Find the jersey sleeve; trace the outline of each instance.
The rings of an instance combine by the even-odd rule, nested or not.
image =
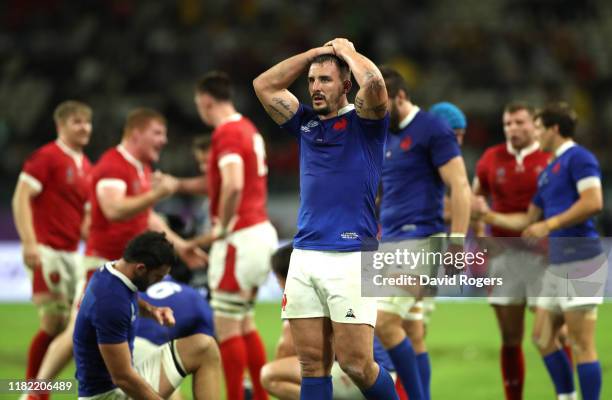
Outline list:
[[[284,123],[280,125],[281,128],[293,136],[297,138],[301,137],[301,127],[304,116],[308,114],[308,109],[304,104],[300,103],[297,111],[293,117]]]
[[[431,138],[430,147],[430,156],[434,166],[437,168],[441,167],[453,158],[462,155],[454,132],[449,128],[440,123],[435,126],[435,131]]]
[[[128,341],[128,338],[132,315],[131,314],[131,303],[125,304],[119,304],[111,298],[102,298],[97,300],[93,312],[92,322],[96,332],[97,340],[99,344],[116,344]]]
[[[215,151],[219,165],[221,168],[223,163],[234,161],[242,161],[245,153],[245,144],[242,140],[242,135],[234,130],[236,128],[231,126],[222,128],[222,130],[215,135],[214,143]]]
[[[533,204],[542,210],[543,210],[545,205],[542,197],[540,189],[538,189],[534,195],[531,201],[532,205]]]
[[[121,190],[125,192],[127,189],[129,182],[129,175],[127,171],[119,166],[118,166],[107,161],[103,164],[98,166],[99,170],[94,174],[95,184],[95,193],[99,196],[101,190],[109,187],[113,187]]]
[[[491,159],[489,150],[477,161],[476,167],[476,178],[478,179],[481,190],[485,193],[490,193],[490,187],[488,179],[490,165]]]
[[[585,190],[592,187],[601,187],[601,172],[598,161],[590,152],[584,151],[580,151],[573,155],[570,162],[569,169],[571,177],[578,192]]]
[[[369,119],[361,118],[355,111],[355,117],[364,133],[369,136],[374,136],[384,141],[389,127],[389,121],[390,119],[388,111],[383,118],[379,119]]]
[[[24,181],[30,185],[36,192],[40,192],[49,181],[51,169],[51,159],[48,154],[40,150],[34,153],[25,162],[21,173],[19,179]]]

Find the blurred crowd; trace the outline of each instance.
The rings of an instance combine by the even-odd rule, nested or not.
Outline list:
[[[210,69],[222,69],[229,73],[237,84],[236,103],[239,109],[254,120],[267,140],[270,169],[270,190],[273,195],[297,191],[298,163],[296,143],[272,124],[254,97],[251,82],[254,77],[280,59],[321,44],[334,37],[349,37],[363,53],[377,62],[390,64],[399,69],[411,85],[413,102],[425,108],[438,101],[449,100],[463,108],[468,117],[465,157],[470,172],[485,146],[502,141],[501,112],[506,101],[522,99],[538,105],[550,100],[565,99],[575,107],[580,117],[578,141],[593,150],[602,164],[608,208],[612,203],[612,185],[607,178],[612,170],[612,140],[607,133],[612,130],[612,47],[606,44],[612,33],[612,2],[605,0],[454,0],[322,1],[293,2],[278,0],[80,0],[6,0],[0,4],[0,149],[0,177],[2,214],[10,210],[10,197],[23,160],[35,148],[56,137],[51,116],[54,105],[68,98],[84,100],[94,108],[94,135],[86,153],[94,160],[108,147],[118,143],[126,113],[135,106],[149,106],[162,111],[169,119],[169,145],[165,148],[159,167],[180,177],[198,173],[189,151],[193,137],[210,131],[200,123],[193,101],[194,80]],[[296,91],[305,96],[305,79],[297,84]]]

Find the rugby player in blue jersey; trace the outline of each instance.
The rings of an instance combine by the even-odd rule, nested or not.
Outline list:
[[[281,400],[299,400],[301,380],[299,362],[295,350],[288,322],[284,320],[281,335],[278,343],[275,360],[266,364],[262,370],[262,384],[269,394]],[[333,400],[359,400],[365,398],[349,377],[339,366],[335,361],[331,373],[334,389]],[[289,267],[290,259],[293,249],[292,245],[288,244],[278,249],[272,257],[272,269],[281,288],[284,289]],[[375,336],[374,341],[374,359],[388,371],[394,375],[395,369],[388,355],[379,340]]]
[[[374,361],[372,349],[376,316],[376,298],[361,297],[361,250],[376,248],[377,225],[375,215],[375,199],[380,176],[388,123],[386,90],[382,76],[374,63],[357,51],[348,39],[334,39],[322,47],[314,48],[283,61],[260,75],[253,81],[256,94],[271,118],[298,139],[300,144],[300,207],[297,233],[284,295],[282,317],[288,319],[301,367],[301,399],[332,400],[332,383],[330,372],[335,356],[340,366],[362,391],[367,399],[397,399],[393,381],[387,371]],[[287,88],[306,70],[308,75],[308,87],[313,105],[302,104]],[[351,71],[359,86],[354,103],[350,105],[347,96],[351,89]]]
[[[595,333],[597,314],[597,305],[602,303],[604,294],[596,290],[592,292],[576,291],[577,286],[565,278],[570,274],[580,273],[580,280],[587,282],[589,287],[604,286],[607,262],[592,217],[602,210],[603,204],[600,167],[594,155],[586,149],[573,141],[577,119],[574,111],[565,103],[554,103],[545,107],[536,115],[535,126],[542,150],[550,152],[554,158],[538,178],[538,189],[526,213],[503,214],[490,211],[481,199],[479,207],[485,222],[503,228],[523,231],[522,236],[531,239],[549,238],[549,266],[543,279],[541,292],[536,304],[537,308],[534,326],[534,340],[539,349],[557,392],[559,399],[575,399],[571,364],[556,339],[559,330],[565,320],[575,359],[583,400],[600,399],[602,374],[595,346]]]
[[[200,333],[168,342],[143,360],[133,364],[132,351],[134,346],[135,324],[138,314],[155,319],[160,323],[175,324],[171,308],[157,307],[138,299],[138,290],[143,291],[163,278],[177,261],[172,244],[167,241],[163,233],[147,232],[130,241],[120,260],[107,263],[94,274],[88,285],[77,316],[74,334],[74,354],[77,371],[76,375],[79,385],[79,398],[112,400],[132,398],[145,399],[161,399],[170,396],[188,373],[193,375],[193,393],[195,399],[219,399],[221,373],[219,351],[213,338]]]
[[[441,251],[441,237],[446,236],[443,214],[445,190],[449,187],[451,194],[451,218],[450,235],[461,244],[469,225],[471,193],[463,160],[455,134],[448,124],[440,118],[422,110],[411,102],[405,81],[399,72],[384,66],[381,70],[387,89],[391,119],[383,166],[380,216],[383,242],[394,243],[394,246]],[[403,297],[388,297],[379,299],[376,333],[389,353],[396,367],[399,377],[411,400],[429,399],[430,368],[428,355],[423,338],[424,327],[422,319],[411,317],[411,312],[422,316],[422,311],[415,308],[415,298],[406,293]],[[418,348],[413,347],[403,325],[410,326],[413,336],[419,337]],[[426,274],[437,274],[436,265],[423,265],[416,269]]]

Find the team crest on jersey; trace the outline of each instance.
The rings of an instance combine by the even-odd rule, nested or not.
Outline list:
[[[68,167],[66,171],[66,179],[67,183],[71,184],[74,183],[75,175],[74,170],[72,167]]]
[[[333,128],[336,132],[337,131],[345,130],[348,124],[346,118],[342,118],[334,123]]]
[[[405,152],[409,150],[412,144],[412,138],[409,136],[405,137],[400,143],[400,148]]]
[[[320,122],[316,120],[312,120],[310,121],[309,121],[304,125],[301,126],[300,129],[303,133],[310,133],[311,129],[315,128],[315,127],[319,126]]]
[[[505,168],[501,167],[496,170],[496,180],[497,182],[501,182],[505,180],[506,173]]]
[[[561,164],[558,160],[553,166],[551,169],[552,173],[556,174],[560,171],[561,165]]]

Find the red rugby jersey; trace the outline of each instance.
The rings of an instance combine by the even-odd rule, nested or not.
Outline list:
[[[264,221],[268,219],[266,207],[267,197],[267,166],[266,162],[265,143],[252,122],[239,114],[234,114],[216,128],[213,134],[207,174],[210,203],[210,213],[214,221],[219,215],[219,204],[221,185],[220,167],[229,162],[241,162],[244,174],[244,185],[241,199],[237,212],[237,218],[232,228],[233,231],[248,227]]]
[[[84,215],[84,207],[88,197],[88,178],[91,168],[90,162],[86,156],[71,149],[58,139],[41,147],[26,160],[21,173],[19,179],[28,183],[37,193],[31,200],[33,223],[38,243],[46,245],[57,250],[76,251],[81,235],[81,226]]]
[[[86,248],[86,254],[110,260],[120,259],[128,242],[134,237],[148,229],[148,219],[152,208],[147,209],[127,219],[119,221],[110,221],[103,214],[96,192],[105,186],[113,186],[125,190],[125,196],[135,196],[148,192],[151,188],[152,171],[150,165],[139,162],[120,145],[105,152],[100,159],[92,169],[90,189],[91,207],[91,225]]]
[[[508,142],[488,148],[478,162],[476,168],[476,173],[481,189],[490,196],[492,203],[491,207],[493,211],[504,213],[525,212],[529,205],[537,189],[537,178],[547,165],[551,156],[539,149],[539,145],[537,142],[517,153]],[[521,232],[513,231],[491,226],[491,232],[493,236],[502,237],[519,237]]]

